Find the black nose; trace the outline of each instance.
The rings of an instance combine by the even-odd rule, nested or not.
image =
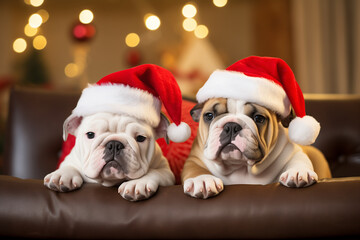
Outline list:
[[[224,130],[227,134],[236,135],[242,130],[242,127],[237,123],[233,122],[229,122],[225,124],[223,130],[224,128]]]
[[[220,140],[221,144],[225,144],[230,142],[235,139],[235,138],[239,133],[242,129],[242,127],[237,123],[233,122],[229,122],[224,125],[222,133],[220,135]]]
[[[120,155],[122,149],[124,149],[124,145],[121,142],[113,140],[114,141],[109,141],[105,146],[105,155],[104,157],[109,160],[116,159],[116,157]]]

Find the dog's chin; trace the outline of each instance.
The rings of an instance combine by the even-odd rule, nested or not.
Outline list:
[[[230,143],[220,149],[217,154],[217,159],[222,161],[224,164],[229,165],[248,165],[252,166],[257,162],[254,160],[248,159],[243,152],[241,152],[239,148],[235,145]]]
[[[118,179],[120,180],[123,179],[125,180],[126,176],[126,172],[118,162],[114,160],[113,160],[106,163],[100,172],[100,177],[103,179],[109,180]]]

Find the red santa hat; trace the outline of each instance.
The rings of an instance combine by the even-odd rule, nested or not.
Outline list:
[[[220,97],[237,99],[258,104],[274,111],[284,118],[289,115],[292,107],[297,117],[291,121],[289,127],[289,136],[291,141],[303,145],[308,145],[314,143],[320,131],[320,124],[312,117],[305,114],[305,104],[302,92],[296,80],[292,71],[285,61],[278,58],[252,56],[241,60],[228,67],[226,70],[217,70],[213,72],[205,84],[198,92],[196,96],[199,103],[203,102],[210,98]]]
[[[73,114],[79,116],[85,116],[100,112],[106,112],[122,114],[126,114],[142,120],[154,127],[158,126],[160,122],[161,105],[163,104],[168,114],[173,122],[167,129],[167,134],[170,140],[176,142],[183,142],[187,140],[190,135],[191,131],[188,125],[181,121],[182,98],[180,89],[174,77],[168,70],[153,64],[145,64],[128,69],[110,74],[101,79],[95,84],[84,89],[75,109],[73,110]]]

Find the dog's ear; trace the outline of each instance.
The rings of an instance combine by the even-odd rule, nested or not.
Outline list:
[[[296,116],[294,111],[292,107],[290,113],[287,117],[283,118],[282,119],[279,115],[278,117],[280,120],[282,124],[285,128],[289,128],[288,127],[290,123]]]
[[[80,116],[70,115],[65,121],[63,125],[63,138],[65,142],[67,139],[68,134],[70,134],[74,135],[75,133],[75,132],[81,123],[83,118],[83,117]]]
[[[197,104],[191,109],[190,114],[193,119],[195,122],[199,122],[200,120],[202,110],[204,106],[204,103],[200,103],[198,104]]]
[[[158,126],[157,126],[155,130],[155,135],[156,133],[155,139],[162,138],[164,138],[167,144],[169,144],[169,139],[167,135],[167,129],[170,124],[170,122],[168,118],[161,112],[160,115],[160,122]]]

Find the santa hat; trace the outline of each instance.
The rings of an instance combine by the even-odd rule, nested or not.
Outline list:
[[[144,121],[153,127],[157,127],[161,119],[160,113],[162,103],[173,122],[167,129],[167,134],[170,140],[176,142],[183,142],[187,140],[190,135],[191,131],[188,125],[181,121],[182,98],[180,89],[174,77],[168,70],[153,64],[145,64],[139,66],[110,74],[101,79],[95,84],[84,89],[75,109],[73,110],[73,114],[79,116],[85,116],[100,112],[107,112],[121,114],[126,114],[135,117]]]
[[[314,143],[320,131],[320,124],[312,117],[305,114],[305,104],[302,92],[297,82],[291,69],[283,60],[276,58],[251,56],[235,63],[225,70],[217,70],[212,73],[207,81],[204,85],[198,92],[196,96],[199,103],[203,102],[210,98],[215,98],[220,97],[237,99],[258,104],[272,110],[280,115],[284,118],[289,115],[292,107],[297,117],[291,121],[289,127],[289,136],[291,141],[303,145],[308,145]]]

